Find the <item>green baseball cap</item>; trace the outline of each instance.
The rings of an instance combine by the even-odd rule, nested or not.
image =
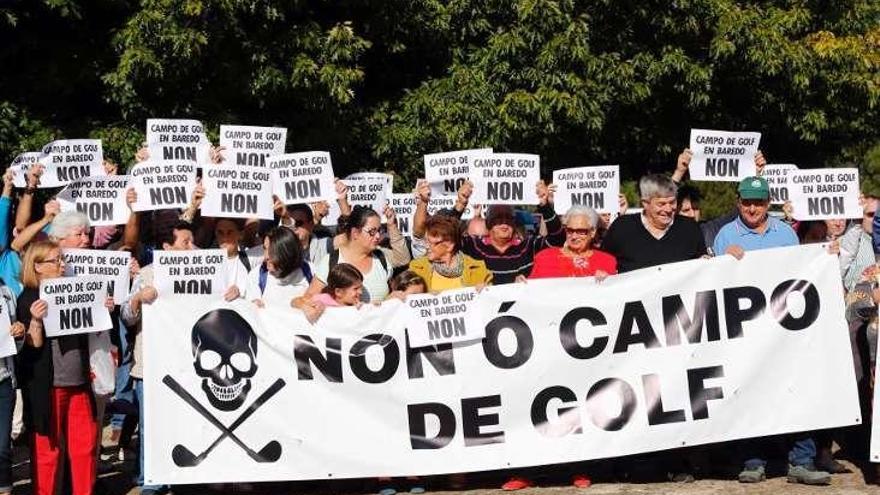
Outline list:
[[[770,194],[768,182],[764,178],[755,176],[745,178],[741,181],[738,187],[738,193],[741,199],[758,199],[762,200],[770,198]]]

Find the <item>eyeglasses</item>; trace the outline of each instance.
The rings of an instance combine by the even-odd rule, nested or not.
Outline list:
[[[289,218],[288,217],[284,223],[283,221],[283,226],[290,228],[300,228],[304,226],[305,225],[305,221],[301,219]]]
[[[578,229],[574,228],[566,228],[565,230],[567,235],[573,235],[586,236],[591,234],[595,229],[593,228],[582,228]]]
[[[429,248],[432,248],[440,245],[446,241],[445,239],[441,239],[434,241],[431,240],[426,238],[425,242]]]
[[[36,262],[38,263],[50,263],[58,265],[62,264],[65,261],[61,258],[52,258],[50,259],[43,260],[41,261]]]
[[[373,228],[369,229],[362,229],[362,232],[366,234],[367,236],[372,237],[379,237],[381,234],[380,229],[376,228]]]

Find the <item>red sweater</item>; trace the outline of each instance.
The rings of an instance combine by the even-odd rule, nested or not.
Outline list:
[[[586,262],[576,266],[575,259],[564,254],[562,248],[548,248],[539,252],[535,257],[535,262],[530,278],[549,278],[582,277],[592,276],[598,271],[603,271],[610,275],[617,273],[616,259],[608,253],[593,249],[593,254],[587,258],[576,258]]]

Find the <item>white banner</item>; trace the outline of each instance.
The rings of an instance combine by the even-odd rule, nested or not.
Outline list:
[[[11,320],[14,316],[9,313],[9,308],[4,301],[0,301],[0,358],[15,355],[17,351],[15,340],[10,334]]]
[[[131,205],[135,212],[176,208],[185,208],[190,202],[197,183],[197,165],[187,161],[156,161],[150,160],[134,165],[129,171],[129,187],[133,188],[137,195],[137,201]]]
[[[334,173],[329,152],[317,151],[279,155],[267,159],[267,165],[272,170],[274,194],[286,204],[309,203],[321,201],[335,202],[336,197]]]
[[[40,178],[40,187],[46,188],[64,186],[80,178],[105,175],[103,167],[103,152],[101,140],[89,139],[73,139],[71,140],[59,140],[48,143],[42,148],[42,156],[38,158],[38,162],[44,165],[44,171]]]
[[[210,217],[273,219],[272,175],[271,171],[265,168],[230,165],[215,165],[203,169],[203,183],[205,190],[205,196],[202,202],[201,211],[202,215]]]
[[[470,168],[470,176],[475,188],[470,201],[476,204],[484,204],[538,205],[538,199],[535,186],[540,179],[540,159],[538,155],[514,153],[484,153],[473,156]]]
[[[225,148],[221,153],[224,165],[241,165],[261,167],[265,167],[267,158],[283,154],[285,150],[287,128],[251,126],[229,125],[220,125],[220,146]]]
[[[853,425],[861,421],[837,259],[818,244],[761,251],[740,261],[730,257],[690,261],[613,276],[596,285],[592,279],[549,279],[483,289],[479,300],[487,322],[483,341],[412,350],[405,342],[405,307],[398,300],[377,306],[328,308],[314,327],[286,305],[260,309],[245,301],[212,304],[189,297],[162,297],[144,309],[147,484],[204,483],[420,475],[500,469],[611,457],[746,438]]]
[[[84,213],[89,219],[90,226],[108,226],[126,224],[131,213],[126,200],[126,196],[128,185],[128,176],[108,175],[80,179],[70,184],[56,196],[62,211],[78,211]]]
[[[445,344],[482,340],[485,336],[485,323],[483,315],[483,308],[478,302],[479,295],[474,287],[445,291],[439,294],[421,294],[408,297],[404,304],[407,309],[407,333],[411,348],[417,348]]]
[[[825,169],[803,169],[791,172],[789,176],[789,190],[791,197],[794,218],[801,221],[812,220],[861,218],[863,209],[859,203],[860,186],[858,168],[827,168]]]
[[[200,164],[211,164],[210,153],[211,144],[206,135],[201,121],[189,119],[147,119],[146,138],[151,161],[182,161],[196,162]]]
[[[112,328],[112,324],[109,311],[105,306],[105,302],[108,295],[108,282],[105,278],[98,276],[80,276],[41,280],[40,285],[40,299],[46,301],[48,305],[48,313],[44,320],[45,337],[55,337],[102,331]]]
[[[554,207],[557,214],[564,215],[572,205],[581,205],[590,207],[599,213],[611,213],[615,215],[619,213],[619,204],[618,197],[620,188],[619,171],[619,166],[615,165],[574,168],[555,170],[553,176],[553,183],[558,187],[554,196]]]
[[[470,176],[470,164],[473,157],[483,154],[489,154],[493,153],[493,148],[483,148],[423,155],[425,178],[431,186],[433,195],[456,196],[460,186]]]
[[[27,188],[26,177],[27,170],[33,165],[39,162],[40,158],[44,156],[42,152],[25,152],[16,156],[10,166],[13,171],[13,185],[18,188]],[[42,183],[37,186],[39,188],[50,187],[48,186],[44,186]]]
[[[791,199],[789,189],[791,173],[799,169],[795,164],[766,164],[763,170],[762,177],[767,180],[770,190],[770,194],[771,204],[783,204]]]
[[[84,275],[101,277],[108,281],[108,295],[114,298],[115,304],[120,305],[128,298],[130,286],[130,270],[131,254],[126,251],[117,251],[64,248],[63,253],[65,264],[65,276],[70,277]]]
[[[755,156],[759,148],[761,133],[749,132],[734,132],[698,129],[691,129],[689,147],[693,154],[689,165],[690,179],[697,181],[719,181],[738,182],[747,177],[756,175]]]
[[[155,251],[153,264],[154,276],[154,286],[160,296],[169,297],[177,295],[191,295],[210,296],[210,299],[221,299],[227,289],[225,261],[227,257],[225,249],[204,249],[188,251]]]

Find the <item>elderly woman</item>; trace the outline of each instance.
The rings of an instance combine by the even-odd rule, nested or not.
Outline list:
[[[617,273],[616,259],[609,254],[593,248],[593,241],[599,222],[599,215],[591,208],[577,205],[571,207],[565,215],[565,242],[562,248],[547,248],[538,253],[535,258],[535,263],[530,278],[550,278],[594,276],[601,279],[609,275]]]
[[[435,215],[428,218],[425,225],[425,242],[427,249],[426,256],[415,259],[409,264],[409,269],[423,279],[429,292],[440,292],[447,290],[465,287],[482,287],[492,282],[492,273],[488,270],[484,261],[472,258],[459,251],[460,240],[458,220],[444,215]]]

